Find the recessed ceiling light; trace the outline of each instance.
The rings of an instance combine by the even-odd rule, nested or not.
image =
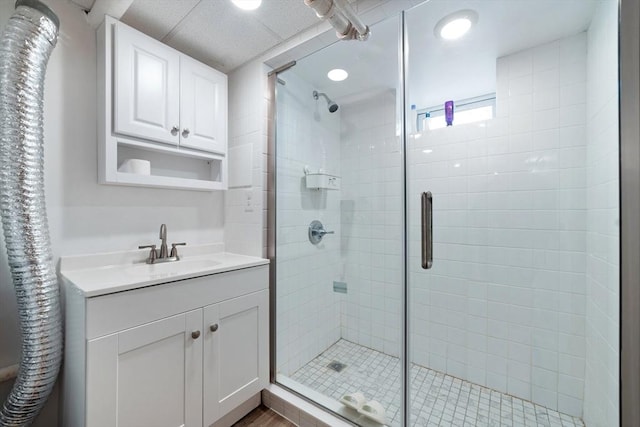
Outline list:
[[[330,80],[335,81],[341,81],[345,80],[348,76],[348,72],[342,69],[331,69],[327,74],[327,76]]]
[[[454,40],[459,38],[466,34],[470,29],[478,20],[478,14],[472,10],[461,10],[448,15],[441,19],[435,26],[434,31],[435,36],[447,40]]]
[[[426,149],[422,151],[423,153],[428,154],[432,153],[434,151],[431,149]]]
[[[262,0],[232,0],[232,3],[239,8],[243,10],[254,10],[261,6]]]

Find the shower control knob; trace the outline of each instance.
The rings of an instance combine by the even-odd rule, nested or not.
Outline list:
[[[170,132],[171,132],[172,135],[175,136],[177,135],[179,131],[179,127],[175,126],[173,126]]]
[[[218,324],[214,324],[210,326],[210,330],[213,332],[216,332],[217,331],[219,327]]]
[[[198,330],[191,332],[191,336],[194,340],[200,337],[201,332]]]
[[[309,240],[312,244],[316,245],[321,242],[324,236],[328,234],[335,234],[335,231],[326,231],[322,223],[317,220],[313,220],[308,229],[308,236]]]
[[[182,136],[185,138],[187,138],[190,133],[190,130],[187,128],[185,128],[182,132]]]

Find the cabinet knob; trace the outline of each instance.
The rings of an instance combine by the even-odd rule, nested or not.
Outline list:
[[[219,324],[214,324],[210,326],[210,330],[213,332],[216,332],[217,331],[219,326],[217,325]]]
[[[199,330],[198,330],[191,332],[191,337],[194,339],[200,338],[199,337],[201,333]]]
[[[185,138],[187,138],[190,132],[191,131],[187,128],[185,128],[182,132],[182,136]]]
[[[170,132],[171,132],[172,135],[175,136],[177,135],[179,131],[179,127],[175,126],[173,126]]]

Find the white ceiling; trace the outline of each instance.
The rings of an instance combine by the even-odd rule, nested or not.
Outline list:
[[[597,2],[614,0],[430,0],[409,10],[406,16],[409,50],[409,102],[421,108],[440,104],[446,99],[463,99],[495,91],[495,62],[498,57],[583,31],[587,29]],[[122,21],[175,48],[224,72],[228,72],[306,29],[320,24],[314,12],[300,0],[263,0],[262,6],[254,11],[243,11],[234,6],[230,0],[135,0],[124,15]],[[340,102],[362,97],[365,93],[397,88],[398,82],[398,42],[399,18],[395,16],[372,26],[372,37],[366,42],[337,42],[298,61],[292,71]],[[457,41],[445,41],[434,37],[433,28],[442,17],[461,9],[472,9],[478,12],[479,19],[468,35]],[[325,73],[336,66],[347,69],[351,76],[344,82],[330,82]],[[399,0],[349,0],[363,8],[390,5]]]
[[[135,0],[121,19],[125,23],[187,54],[224,72],[228,72],[251,59],[290,38],[299,32],[319,23],[315,13],[300,0],[263,0],[261,7],[254,11],[244,11],[234,6],[230,0]]]
[[[409,98],[407,102],[422,108],[438,105],[448,99],[463,99],[495,92],[495,64],[498,57],[578,33],[587,29],[597,2],[614,0],[432,0],[410,10],[406,15],[409,54],[408,79]],[[398,84],[398,19],[391,18],[372,27],[372,36],[366,43],[338,42],[299,61],[291,70],[340,103],[363,97],[364,93],[396,88]],[[464,38],[456,41],[445,41],[434,37],[433,28],[442,17],[461,9],[472,9],[478,12],[479,21]],[[326,76],[327,71],[335,67],[345,68],[351,75],[344,82],[330,82]],[[281,77],[286,81],[286,74]]]
[[[86,11],[92,10],[91,9],[96,1],[94,0],[70,0],[74,3],[79,6]]]

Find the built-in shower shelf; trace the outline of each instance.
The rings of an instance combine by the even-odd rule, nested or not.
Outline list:
[[[321,189],[330,190],[340,190],[341,182],[341,178],[337,176],[324,173],[307,173],[306,176],[306,187],[309,189],[323,190]]]

